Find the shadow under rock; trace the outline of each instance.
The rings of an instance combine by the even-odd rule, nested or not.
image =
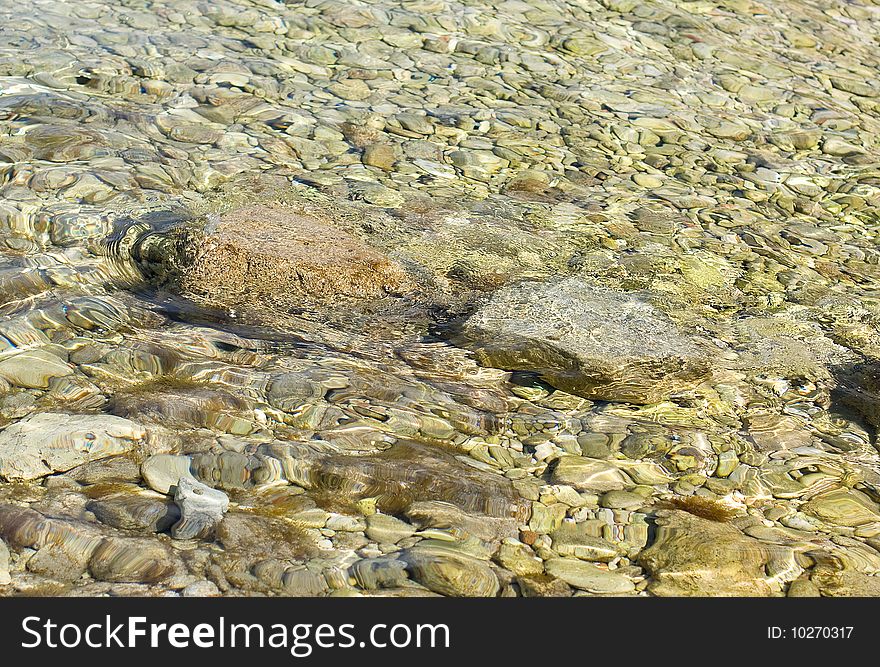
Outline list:
[[[871,434],[873,444],[877,446],[877,432],[880,427],[880,360],[869,358],[861,362],[837,365],[830,368],[836,384],[830,394],[831,401],[830,411],[839,414],[843,417],[864,424]]]

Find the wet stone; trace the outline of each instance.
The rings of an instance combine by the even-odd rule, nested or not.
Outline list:
[[[366,517],[366,534],[368,538],[379,543],[396,543],[405,538],[409,537],[417,530],[411,525],[394,517],[382,514],[373,514]]]
[[[408,571],[413,579],[427,588],[443,595],[458,597],[493,597],[498,594],[500,587],[498,580],[491,568],[484,562],[468,556],[451,553],[440,550],[417,546],[402,553],[401,558],[406,562]]]
[[[182,476],[178,481],[174,493],[174,501],[180,512],[180,520],[171,527],[171,535],[176,539],[205,539],[213,535],[217,526],[228,508],[229,500],[225,493],[201,483]]]
[[[375,298],[408,291],[409,280],[400,266],[355,237],[314,214],[265,206],[237,210],[208,221],[202,230],[183,233],[180,239],[172,237],[144,249],[146,264],[157,264],[158,277],[178,284],[180,289],[230,303],[258,300],[274,303],[293,302],[297,297],[314,298],[350,297],[357,298]]]
[[[832,524],[851,527],[880,521],[880,507],[863,493],[856,490],[841,489],[817,496],[802,506],[801,511]]]
[[[562,580],[575,588],[599,595],[610,595],[632,593],[635,589],[633,582],[624,575],[600,568],[589,563],[574,559],[564,558],[553,558],[545,562],[546,574]]]
[[[656,541],[640,554],[638,561],[652,577],[647,590],[658,596],[769,596],[773,593],[764,568],[770,559],[770,551],[767,545],[745,535],[735,526],[698,517],[684,511],[659,511]],[[738,557],[731,560],[730,553],[736,553]]]
[[[563,456],[558,460],[552,474],[553,483],[569,485],[581,491],[602,492],[614,490],[620,490],[632,483],[627,475],[612,464],[599,460],[573,456]]]
[[[612,543],[602,538],[590,534],[590,528],[584,523],[579,524],[570,522],[563,522],[560,527],[549,534],[553,541],[552,547],[555,552],[562,556],[568,556],[584,560],[598,562],[608,562],[619,556],[619,548]]]
[[[152,532],[167,532],[180,518],[180,511],[178,507],[164,498],[138,494],[114,496],[90,502],[87,507],[102,524],[125,530]]]
[[[572,589],[566,582],[561,579],[549,576],[545,574],[530,574],[517,577],[517,583],[523,597],[570,597],[572,594]]]
[[[464,324],[464,334],[470,338],[480,363],[499,368],[536,371],[553,386],[584,397],[640,403],[658,402],[673,391],[696,383],[705,378],[710,369],[708,352],[702,345],[683,332],[639,295],[612,291],[575,278],[544,284],[530,283],[501,290]]]
[[[6,427],[0,434],[0,477],[10,480],[32,480],[57,472],[66,471],[88,462],[132,451],[145,438],[146,432],[143,427],[129,420],[109,415],[70,415],[46,412],[30,417]]]
[[[58,356],[48,351],[37,349],[19,353],[0,361],[0,376],[14,385],[29,388],[47,388],[51,379],[54,378],[67,376],[73,373],[73,369]]]
[[[407,565],[404,561],[389,557],[387,558],[375,558],[360,560],[353,564],[349,569],[350,575],[359,587],[369,590],[389,588],[395,588],[405,584],[408,580]]]

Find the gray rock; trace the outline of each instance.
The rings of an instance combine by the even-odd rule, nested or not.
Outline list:
[[[10,481],[32,480],[57,472],[62,472],[91,461],[131,451],[146,437],[146,430],[141,426],[127,419],[109,415],[71,415],[55,413],[41,413],[11,425],[0,433],[0,477]]]
[[[177,482],[174,499],[180,510],[181,518],[171,529],[172,536],[176,539],[185,539],[206,538],[213,535],[216,527],[222,519],[228,508],[229,500],[225,493],[193,480],[187,477],[181,477]]]
[[[654,403],[668,397],[670,393],[696,384],[709,374],[708,353],[697,340],[678,330],[674,323],[648,303],[643,296],[595,286],[578,278],[569,278],[555,282],[545,283],[529,282],[501,290],[482,308],[467,320],[463,330],[482,364],[504,369],[536,371],[553,386],[584,397],[638,403]]]

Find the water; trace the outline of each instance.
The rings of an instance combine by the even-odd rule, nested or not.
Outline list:
[[[27,0],[0,8],[0,418],[0,535],[10,548],[9,576],[0,559],[0,593],[9,594],[425,595],[686,594],[674,577],[694,571],[702,594],[874,594],[880,563],[880,459],[876,451],[878,331],[876,27],[880,12],[872,3],[584,2],[373,1],[75,2]],[[232,503],[192,540],[172,536],[181,511],[172,496],[182,474],[224,491]],[[743,556],[743,567],[726,568],[699,550],[715,531]],[[369,255],[373,271],[350,280],[340,247]],[[271,259],[215,260],[224,243],[262,249]],[[315,232],[296,237],[294,216]],[[285,274],[295,262],[320,268]],[[91,416],[77,431],[68,415]],[[393,287],[371,285],[383,270]]]

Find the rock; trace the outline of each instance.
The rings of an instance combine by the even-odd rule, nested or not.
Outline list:
[[[576,456],[562,456],[556,464],[551,477],[553,483],[571,486],[581,491],[604,492],[623,489],[624,487],[632,485],[632,480],[623,472],[610,463],[602,460]]]
[[[552,549],[561,556],[571,556],[582,560],[608,562],[614,559],[619,553],[619,549],[613,544],[604,539],[589,534],[587,524],[579,523],[565,522],[556,530],[549,534],[553,541]]]
[[[79,550],[66,543],[56,544],[49,543],[41,547],[27,560],[26,567],[28,571],[59,581],[71,582],[81,578],[88,568],[88,553]]]
[[[177,485],[181,477],[189,477],[193,481],[197,481],[191,472],[191,457],[166,454],[157,454],[148,458],[141,466],[141,474],[149,487],[155,491],[164,495],[171,493],[171,488]]]
[[[831,564],[822,563],[813,568],[809,581],[825,597],[880,597],[880,578],[862,573],[851,569],[840,569]]]
[[[366,529],[366,523],[364,518],[360,517],[341,515],[337,514],[329,516],[324,525],[328,530],[332,530],[336,532],[364,532]]]
[[[396,163],[400,158],[400,151],[393,145],[381,143],[375,143],[366,147],[362,156],[362,160],[365,165],[372,166],[387,171],[391,171]]]
[[[182,597],[217,597],[221,595],[221,593],[216,584],[210,581],[202,580],[191,584],[185,587],[181,592]]]
[[[394,517],[378,513],[366,516],[366,534],[368,538],[378,543],[388,543],[393,544],[412,535],[417,530],[412,525]]]
[[[411,287],[406,274],[400,266],[362,241],[315,215],[275,206],[253,206],[230,212],[211,220],[203,230],[186,232],[181,238],[153,244],[148,257],[142,258],[155,274],[157,262],[165,278],[179,285],[181,289],[225,303],[254,302],[298,304],[305,298],[328,299],[347,297],[364,299],[404,293]]]
[[[554,503],[549,506],[539,502],[532,502],[532,513],[528,524],[529,529],[539,534],[546,534],[557,528],[562,522],[565,517],[568,510],[568,506],[562,503]]]
[[[855,489],[838,489],[815,497],[801,507],[801,511],[833,525],[850,527],[854,527],[880,521],[880,507],[865,494]]]
[[[517,533],[517,520],[512,517],[498,517],[488,516],[474,512],[467,512],[450,503],[441,501],[422,501],[413,503],[406,509],[405,516],[421,528],[455,528],[486,541],[496,542],[507,537],[515,537]]]
[[[482,561],[459,554],[417,546],[400,553],[400,557],[407,564],[407,568],[413,579],[430,590],[447,596],[460,597],[495,597],[501,588],[497,578],[489,566]]]
[[[526,545],[516,540],[508,539],[501,546],[497,556],[497,561],[505,568],[517,575],[523,576],[530,575],[538,575],[543,573],[543,564],[540,558],[536,556],[535,552]]]
[[[142,494],[122,494],[91,501],[86,508],[93,513],[99,521],[107,525],[124,530],[155,532],[167,532],[180,518],[180,510],[176,505],[165,498]]]
[[[93,577],[103,581],[118,582],[151,583],[167,578],[174,571],[174,562],[167,548],[155,541],[115,537],[104,540],[93,553],[89,561],[89,569]]]
[[[817,585],[807,578],[802,578],[791,582],[787,592],[787,597],[820,597],[821,593]]]
[[[24,351],[0,361],[0,376],[12,384],[17,386],[36,389],[47,389],[52,378],[67,376],[73,374],[73,368],[57,356],[48,351],[40,349],[33,349]]]
[[[49,517],[37,511],[9,504],[0,504],[0,536],[7,543],[19,549],[25,548],[37,550],[28,562],[28,569],[50,576],[71,580],[77,578],[87,569],[94,579],[112,582],[154,583],[165,579],[173,573],[178,564],[177,560],[165,546],[153,538],[136,538],[109,536],[93,524],[66,518]]]
[[[305,568],[297,567],[286,568],[282,576],[281,582],[284,592],[288,595],[296,597],[316,597],[325,594],[328,590],[328,585],[325,577],[321,574]]]
[[[764,569],[772,557],[766,544],[745,535],[733,525],[704,519],[682,511],[663,510],[658,512],[656,540],[639,555],[638,561],[652,577],[647,591],[659,596],[719,596],[764,597],[773,594]]]
[[[734,141],[742,141],[750,136],[751,132],[749,127],[738,122],[733,122],[724,121],[711,125],[707,128],[709,133],[716,137],[727,139]]]
[[[225,493],[193,480],[187,477],[181,477],[178,481],[174,494],[174,500],[180,511],[181,518],[171,529],[172,536],[176,539],[203,539],[213,536],[217,525],[219,524],[228,508],[229,500]]]
[[[380,557],[360,560],[354,563],[349,569],[349,573],[357,585],[364,589],[371,590],[390,588],[395,588],[405,584],[408,580],[407,565],[404,561],[389,557],[385,558]]]
[[[124,418],[108,415],[74,415],[46,412],[30,417],[6,427],[0,434],[0,476],[8,481],[20,481],[37,479],[56,472],[63,472],[88,462],[132,451],[146,436],[146,430],[141,426]]]
[[[232,554],[248,568],[253,563],[266,558],[273,557],[287,561],[299,561],[316,557],[318,553],[314,538],[296,525],[285,519],[241,512],[228,512],[217,527],[216,534],[218,542],[228,554]],[[235,568],[240,565],[234,562]]]
[[[615,572],[603,569],[589,563],[574,559],[566,558],[552,558],[545,562],[545,568],[548,575],[558,578],[576,588],[595,594],[608,595],[632,593],[635,589],[634,583],[626,576]]]
[[[612,509],[634,510],[643,506],[648,502],[645,497],[636,493],[618,490],[611,490],[602,495],[600,499],[600,506]]]
[[[523,597],[571,597],[572,591],[568,584],[560,579],[543,574],[530,574],[528,575],[518,576],[516,580]]]
[[[118,456],[87,463],[67,471],[67,476],[82,484],[88,484],[134,482],[140,478],[140,467],[133,457],[125,456]]]
[[[639,403],[655,403],[704,379],[710,371],[709,354],[698,341],[678,330],[674,324],[639,295],[595,286],[577,277],[547,283],[528,282],[496,292],[490,301],[465,322],[463,332],[483,365],[512,370],[536,371],[554,387],[588,398]]]
[[[861,147],[844,141],[836,137],[827,137],[823,142],[822,147],[822,151],[828,155],[837,156],[846,156],[863,152]]]

